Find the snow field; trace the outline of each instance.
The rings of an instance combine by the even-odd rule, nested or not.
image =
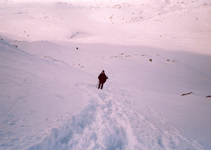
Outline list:
[[[101,44],[85,44],[65,43],[57,44],[45,41],[29,43],[25,42],[18,42],[20,47],[33,54],[33,55],[26,53],[7,43],[2,40],[2,63],[5,68],[11,68],[18,78],[19,86],[12,82],[13,76],[9,73],[3,70],[5,74],[2,79],[9,75],[4,82],[20,90],[21,97],[18,93],[13,93],[14,98],[7,97],[5,100],[11,99],[18,99],[12,104],[5,101],[4,109],[8,107],[2,118],[3,126],[6,132],[1,131],[2,138],[8,136],[12,139],[4,141],[1,145],[4,149],[29,147],[29,149],[118,149],[183,149],[187,148],[196,149],[203,149],[201,145],[193,138],[186,138],[203,134],[205,138],[209,137],[207,130],[209,127],[209,120],[205,115],[209,113],[210,104],[208,99],[204,100],[209,91],[210,83],[206,82],[209,77],[210,71],[203,64],[209,64],[211,58],[201,55],[156,50],[144,47],[130,47]],[[96,78],[94,75],[101,71],[100,68],[105,68],[107,75],[110,77],[103,91],[96,90]],[[195,96],[181,98],[181,94],[191,90]],[[186,137],[170,123],[180,128],[184,134],[186,131]],[[180,118],[184,124],[186,120],[192,122],[181,126]],[[21,74],[16,74],[24,71],[33,75]],[[31,84],[24,85],[22,81],[30,81]],[[203,126],[204,130],[197,130],[198,126]],[[188,127],[195,128],[195,134],[191,132],[193,131]],[[8,87],[8,91],[18,91]],[[192,61],[197,60],[204,63],[202,64]],[[204,102],[202,104],[198,103],[200,99]],[[75,50],[76,44],[80,50]],[[192,77],[187,75],[194,72]],[[13,132],[11,132],[12,126],[14,126]],[[166,76],[164,80],[161,76]],[[151,57],[152,62],[148,61]],[[90,71],[90,74],[84,73]],[[19,88],[20,85],[25,88]],[[12,52],[17,54],[11,55]],[[136,66],[141,69],[137,70]],[[34,128],[34,124],[38,125]],[[29,129],[33,128],[33,132]],[[21,91],[26,91],[25,94]]]
[[[76,93],[78,93],[73,87],[74,83],[69,80],[77,81],[77,76],[82,81],[80,74],[76,75],[73,74],[79,71],[69,68],[66,64],[60,65],[41,59],[38,57],[28,54],[1,40],[1,86],[1,99],[0,103],[1,113],[1,148],[4,149],[10,148],[21,149],[26,148],[28,144],[33,141],[39,141],[49,132],[50,128],[53,124],[58,127],[68,119],[70,114],[76,111],[83,106],[83,102],[79,99],[77,103],[70,103],[70,99],[73,99],[81,97]],[[62,79],[57,77],[62,76]]]
[[[32,3],[16,3],[9,2],[3,5],[4,7],[0,10],[2,15],[1,30],[2,34],[8,36],[12,39],[31,41],[47,40],[48,41],[66,41],[88,43],[102,43],[124,45],[141,45],[170,50],[180,50],[198,53],[210,54],[209,48],[210,46],[210,25],[211,21],[210,16],[210,2],[205,0],[206,1],[186,1],[182,2],[178,1],[174,2],[174,1],[161,2],[155,1],[136,1],[128,2],[114,1],[110,3],[101,1],[97,2],[75,2],[35,3],[32,7]]]
[[[22,149],[64,150],[71,149],[126,149],[199,149],[211,149],[210,122],[211,105],[209,96],[211,87],[210,28],[210,2],[206,0],[188,1],[146,1],[80,1],[32,2],[24,2],[16,1],[2,1],[0,9],[0,136],[0,148],[5,150]],[[104,69],[109,78],[102,91],[96,88],[98,74]]]

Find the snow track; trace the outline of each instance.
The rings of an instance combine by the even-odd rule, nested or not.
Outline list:
[[[137,112],[130,110],[122,105],[121,99],[114,99],[115,95],[112,95],[111,89],[110,91],[104,90],[103,91],[94,89],[94,86],[86,86],[82,84],[75,85],[89,95],[89,104],[77,114],[71,117],[68,123],[61,127],[57,129],[52,129],[52,133],[41,142],[29,148],[28,150],[69,150],[67,149],[76,150],[92,149],[107,150],[130,150],[153,149],[159,150],[160,149],[203,149],[196,141],[188,139],[181,135],[178,130],[168,124],[167,121],[158,115],[158,113],[151,109],[145,106],[140,109],[145,109],[149,111],[150,115],[157,118],[158,123],[154,124],[146,117]]]

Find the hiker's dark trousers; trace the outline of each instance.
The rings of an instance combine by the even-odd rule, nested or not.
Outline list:
[[[98,89],[103,89],[103,84],[106,82],[99,82]]]

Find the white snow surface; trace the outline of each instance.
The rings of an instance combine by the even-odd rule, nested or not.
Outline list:
[[[4,0],[0,2],[0,144],[0,150],[146,150],[169,150],[174,149],[207,150],[211,149],[211,55],[211,2],[207,0],[119,0],[57,0],[53,1]],[[98,76],[103,69],[109,78],[105,84],[103,90],[97,89]]]

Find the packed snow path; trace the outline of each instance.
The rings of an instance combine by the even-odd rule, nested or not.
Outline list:
[[[191,140],[181,135],[179,131],[170,125],[168,123],[165,119],[158,115],[158,113],[148,107],[144,106],[140,109],[144,109],[148,110],[151,115],[157,119],[158,123],[155,125],[145,116],[143,116],[137,112],[134,112],[123,106],[119,101],[121,101],[115,93],[115,89],[102,90],[98,90],[92,85],[76,84],[80,88],[82,92],[86,92],[90,97],[89,98],[90,103],[76,115],[72,116],[68,123],[61,127],[57,129],[56,128],[52,129],[52,133],[42,142],[33,146],[28,150],[62,150],[60,149],[69,150],[67,149],[76,150],[92,149],[105,150],[125,150],[156,149],[156,150],[163,149],[203,149],[195,140]]]

